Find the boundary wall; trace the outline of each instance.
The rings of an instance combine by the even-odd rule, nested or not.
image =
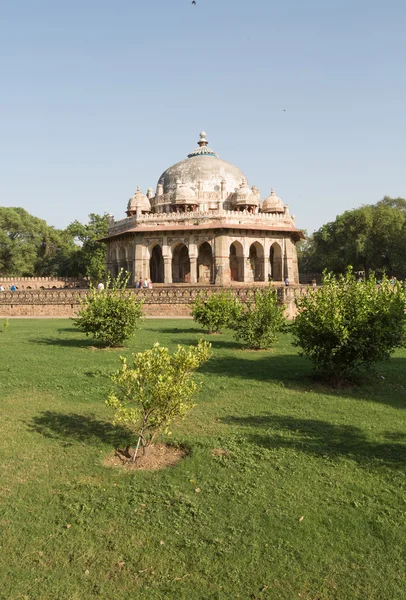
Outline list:
[[[43,277],[4,277],[0,275],[0,283],[8,292],[13,284],[17,286],[18,290],[60,289],[73,288],[86,288],[89,282],[85,279],[72,278],[70,277],[65,278]]]
[[[83,297],[89,292],[85,289],[48,290],[38,289],[39,290],[10,291],[0,292],[0,318],[15,317],[71,317],[76,315],[79,309],[79,298]],[[200,291],[205,291],[210,294],[224,290],[230,290],[244,302],[248,292],[258,288],[263,290],[264,286],[223,287],[219,286],[193,286],[183,285],[178,287],[170,286],[162,286],[151,289],[129,289],[137,298],[144,299],[143,313],[147,316],[171,317],[182,316],[190,316],[190,305]],[[296,294],[305,294],[308,286],[293,285],[288,287],[276,286],[280,300],[285,304],[287,318],[292,319],[295,315],[294,299]]]

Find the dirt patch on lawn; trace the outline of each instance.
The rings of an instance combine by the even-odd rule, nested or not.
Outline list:
[[[134,450],[131,447],[130,452],[119,449],[115,450],[113,454],[105,458],[104,465],[111,467],[121,467],[130,470],[157,470],[174,466],[187,455],[187,451],[183,448],[179,448],[166,444],[156,444],[149,447],[144,454],[141,449],[135,461],[133,459]]]

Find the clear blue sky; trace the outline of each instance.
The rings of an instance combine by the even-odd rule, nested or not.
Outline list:
[[[265,198],[272,186],[297,216],[297,226],[313,231],[347,209],[378,201],[386,194],[406,197],[406,2],[402,0],[284,0],[198,0],[194,7],[189,0],[72,0],[66,3],[53,0],[4,0],[0,18],[0,205],[20,207],[60,228],[77,219],[85,223],[90,212],[112,212],[116,218],[124,217],[126,202],[138,186],[155,188],[160,172],[181,159],[196,146],[199,131],[205,129],[211,147],[224,159],[238,165]]]

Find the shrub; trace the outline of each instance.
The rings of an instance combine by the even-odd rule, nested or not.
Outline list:
[[[262,290],[256,290],[250,293],[245,304],[239,303],[239,307],[236,313],[231,326],[235,333],[236,338],[244,341],[247,348],[254,349],[269,349],[277,339],[280,332],[285,326],[284,305],[279,303],[278,298],[277,291],[271,287]]]
[[[378,286],[374,275],[363,281],[357,281],[350,267],[345,275],[335,276],[331,273],[325,273],[322,287],[314,290],[308,289],[308,295],[295,300],[298,313],[293,325],[294,345],[302,348],[302,354],[310,359],[315,369],[331,379],[336,385],[340,385],[349,373],[362,367],[370,368],[377,361],[387,360],[395,349],[405,345],[405,304],[406,294],[399,283],[391,284],[385,275]]]
[[[158,435],[164,431],[169,434],[169,425],[174,421],[184,418],[193,406],[193,400],[199,387],[192,376],[193,372],[211,357],[211,344],[200,340],[197,346],[182,347],[178,346],[177,351],[171,355],[168,350],[157,343],[149,350],[133,355],[133,366],[128,365],[126,358],[121,357],[122,369],[112,375],[112,380],[116,385],[117,390],[109,395],[106,405],[115,411],[113,423],[124,425],[134,432],[138,438],[137,449],[134,455],[134,461],[140,444],[144,450],[153,443]]]
[[[211,333],[219,333],[224,328],[228,327],[235,314],[236,306],[238,302],[230,291],[224,291],[209,295],[206,293],[199,293],[192,304],[192,318]]]
[[[7,318],[5,321],[1,323],[0,333],[5,333],[9,325],[9,321]]]
[[[131,291],[125,289],[130,275],[121,271],[115,279],[108,278],[105,289],[99,291],[91,285],[88,294],[83,298],[79,298],[81,309],[77,317],[73,319],[75,326],[87,335],[92,337],[106,347],[115,347],[120,346],[134,334],[142,318],[142,301],[136,300]]]

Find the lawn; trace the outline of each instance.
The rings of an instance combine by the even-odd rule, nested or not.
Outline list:
[[[151,346],[156,341],[168,346],[195,343],[203,333],[189,320],[147,320],[128,349],[99,350],[67,320],[13,320],[0,338],[1,407],[0,466],[0,599],[9,600],[150,600],[160,599],[391,600],[406,598],[406,474],[406,351],[397,352],[388,364],[379,365],[377,373],[359,384],[336,391],[313,381],[309,365],[291,345],[289,335],[282,336],[274,351],[246,352],[229,334],[206,336],[213,344],[213,358],[198,372],[203,384],[196,407],[185,421],[173,430],[172,441],[187,448],[190,454],[175,467],[159,471],[132,472],[104,466],[103,459],[128,439],[125,431],[112,428],[104,401],[110,388],[109,373],[119,367],[119,357]],[[212,449],[225,449],[226,453],[214,457]]]

